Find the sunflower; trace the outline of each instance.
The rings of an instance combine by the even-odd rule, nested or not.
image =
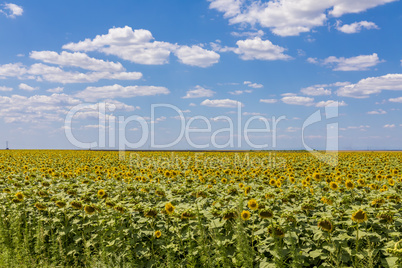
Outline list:
[[[282,185],[280,180],[277,180],[276,185],[277,188],[281,188],[281,184]]]
[[[330,184],[330,188],[333,190],[337,190],[338,188],[338,184],[335,182],[331,182]]]
[[[168,215],[172,215],[175,209],[175,208],[170,202],[166,204],[165,205],[165,211],[166,211]]]
[[[241,190],[244,186],[244,184],[243,183],[239,183],[239,188],[241,188]]]
[[[98,197],[103,198],[105,198],[107,195],[105,191],[106,190],[100,189],[97,193]]]
[[[55,203],[57,207],[62,208],[66,206],[66,202],[59,200],[60,201],[56,201]]]
[[[275,186],[276,185],[276,181],[273,177],[272,179],[270,179],[269,183],[271,186]]]
[[[17,192],[15,195],[16,198],[20,201],[22,201],[24,198],[24,194],[21,192]]]
[[[46,210],[47,207],[45,207],[47,206],[41,203],[35,203],[35,207],[39,210]]]
[[[365,180],[363,179],[358,179],[357,181],[359,185],[364,186],[365,184]]]
[[[351,180],[347,180],[345,183],[346,188],[350,190],[354,188],[354,184]]]
[[[224,213],[223,214],[223,219],[226,220],[232,219],[237,217],[237,215],[238,215],[236,211],[228,211]]]
[[[388,180],[388,184],[391,186],[394,186],[395,182],[392,178]]]
[[[290,177],[289,179],[292,184],[294,184],[296,180],[295,179],[294,177]]]
[[[273,212],[269,209],[264,209],[265,210],[261,210],[259,213],[260,218],[265,219],[269,218],[273,218],[274,214],[273,216]]]
[[[88,214],[91,215],[95,213],[96,210],[94,206],[92,205],[87,205],[84,207],[84,211]]]
[[[247,220],[249,219],[251,215],[249,211],[244,211],[246,210],[242,211],[241,216],[242,219],[246,221]]]
[[[77,209],[82,209],[82,203],[77,201],[72,201],[70,204],[73,208],[79,210]]]
[[[359,210],[352,214],[352,215],[351,219],[356,222],[358,223],[362,223],[366,221],[367,221],[367,213],[361,209],[359,209]]]
[[[330,232],[333,230],[333,225],[331,221],[327,219],[323,219],[318,222],[318,227],[325,231]]]
[[[245,195],[249,194],[251,190],[251,186],[247,186],[246,188],[245,186]]]
[[[148,211],[144,213],[144,216],[149,218],[153,218],[157,216],[158,212],[156,209],[152,209],[148,210]]]
[[[257,210],[258,208],[258,204],[256,200],[254,199],[252,199],[248,201],[248,207],[252,210]]]
[[[279,238],[283,238],[285,236],[285,232],[281,227],[277,226],[270,225],[268,228],[268,234],[272,237]]]
[[[160,238],[162,234],[161,231],[158,230],[154,232],[154,236],[157,238]]]
[[[227,179],[226,178],[222,178],[221,181],[221,182],[225,184],[226,182],[227,184]]]

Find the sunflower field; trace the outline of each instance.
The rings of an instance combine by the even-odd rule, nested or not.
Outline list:
[[[327,165],[307,152],[145,152],[10,150],[0,152],[0,267],[402,267],[402,189],[401,152],[339,152],[337,166]]]

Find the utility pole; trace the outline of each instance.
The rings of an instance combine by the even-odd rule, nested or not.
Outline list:
[[[6,150],[9,150],[9,143],[10,142],[6,141]]]

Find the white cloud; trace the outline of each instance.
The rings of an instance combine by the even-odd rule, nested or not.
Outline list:
[[[142,77],[142,73],[138,72],[119,72],[115,73],[105,72],[91,72],[85,73],[64,71],[63,68],[46,65],[41,63],[33,64],[29,68],[25,66],[20,63],[10,64],[0,65],[0,78],[12,77],[16,77],[19,79],[35,79],[39,81],[44,80],[51,82],[64,83],[62,84],[71,83],[85,83],[96,82],[102,79],[131,80],[137,80]]]
[[[206,67],[213,65],[219,61],[220,55],[215,52],[204,49],[198,45],[188,46],[181,46],[176,44],[172,44],[168,42],[155,41],[150,31],[143,29],[138,29],[134,30],[128,25],[123,28],[113,28],[109,29],[108,34],[102,35],[98,35],[93,39],[86,39],[77,43],[70,43],[63,46],[63,49],[67,49],[73,51],[98,51],[110,55],[114,55],[125,60],[140,64],[153,65],[160,65],[167,64],[172,51],[179,59],[182,63],[193,66]]]
[[[253,32],[249,31],[241,32],[231,32],[231,35],[235,37],[246,37],[253,38],[257,36],[260,37],[264,36],[265,33],[261,30],[260,30]]]
[[[229,94],[234,95],[240,95],[244,93],[252,93],[252,90],[236,90],[234,91],[230,91]]]
[[[362,55],[348,58],[331,56],[323,60],[319,60],[315,58],[308,58],[307,61],[313,64],[320,64],[331,68],[335,71],[360,71],[369,70],[369,68],[375,66],[380,63],[384,62],[384,60],[380,60],[377,54],[373,53],[372,55]]]
[[[207,99],[201,103],[201,105],[206,106],[212,107],[229,108],[236,108],[239,104],[242,108],[244,105],[240,102],[235,100],[227,99],[217,99],[213,100]]]
[[[208,97],[212,97],[216,92],[213,91],[209,89],[206,89],[198,85],[193,89],[188,91],[184,97],[181,97],[185,99],[188,98],[195,98]]]
[[[14,88],[4,86],[0,86],[0,91],[7,92],[8,91],[12,91],[13,89]]]
[[[326,65],[332,67],[334,71],[359,71],[368,70],[369,68],[374,66],[384,61],[380,60],[377,54],[373,53],[372,55],[362,55],[354,57],[348,58],[341,57],[339,58],[332,56],[331,56],[327,58],[322,61],[323,65]]]
[[[297,105],[310,106],[314,105],[314,99],[309,97],[295,96],[286,96],[281,99],[284,103],[292,105]]]
[[[349,130],[354,130],[367,131],[368,127],[369,128],[371,127],[368,125],[361,125],[359,126],[349,126],[345,128],[340,128],[338,129],[344,131]]]
[[[191,103],[188,105],[192,107],[197,106],[195,103]]]
[[[265,103],[272,104],[277,102],[279,100],[275,99],[260,99],[260,102]]]
[[[217,51],[224,52],[231,51],[239,55],[241,59],[246,60],[265,60],[269,61],[278,60],[288,60],[292,59],[292,57],[283,53],[286,49],[282,47],[272,44],[272,42],[268,40],[263,40],[259,37],[256,37],[253,39],[240,40],[236,42],[237,48],[231,47],[221,47],[216,44],[212,47]]]
[[[389,101],[392,102],[402,103],[402,97],[399,97],[395,98],[390,98]]]
[[[20,83],[19,85],[19,89],[21,89],[27,91],[32,91],[40,89],[37,87],[33,87],[28,85],[24,83]]]
[[[315,86],[311,86],[306,88],[301,89],[301,93],[306,95],[313,96],[331,95],[331,90],[327,89],[323,88],[325,87]]]
[[[77,43],[70,43],[63,46],[63,49],[66,49],[74,51],[97,51],[105,53],[109,55],[114,55],[126,60],[140,64],[159,65],[168,63],[168,59],[172,50],[176,48],[176,45],[164,42],[155,41],[150,31],[143,29],[138,29],[133,31],[131,27],[126,26],[123,28],[113,28],[109,29],[108,34],[102,35],[98,35],[93,39],[86,39]]]
[[[387,124],[382,127],[386,128],[394,128],[395,126],[395,124]]]
[[[223,13],[225,18],[228,18],[230,24],[239,24],[243,25],[248,24],[252,26],[258,24],[265,28],[269,28],[275,34],[282,36],[294,36],[304,32],[308,32],[316,27],[323,26],[326,22],[328,16],[339,17],[345,14],[353,13],[357,13],[397,0],[361,0],[347,1],[343,0],[323,1],[299,0],[254,1],[230,0],[210,0],[210,9],[215,9]]]
[[[124,71],[124,68],[121,63],[111,62],[93,58],[90,57],[84,53],[77,52],[71,53],[64,51],[59,54],[53,51],[34,51],[30,53],[30,57],[34,59],[44,61],[42,62],[49,63],[64,66],[72,66],[77,67],[88,70],[94,71],[115,72]]]
[[[319,63],[317,59],[318,58],[314,58],[310,57],[306,59],[308,60],[307,61],[308,63],[317,64]]]
[[[65,94],[53,94],[49,96],[41,95],[37,95],[29,97],[17,95],[13,95],[9,97],[0,96],[0,117],[7,123],[19,122],[28,123],[42,122],[59,121],[63,121],[63,117],[69,108],[80,103],[80,101],[72,97]]]
[[[249,86],[247,87],[256,88],[263,88],[263,85],[262,84],[254,83],[253,83],[249,81],[244,81],[243,84]]]
[[[47,92],[55,93],[59,93],[63,92],[64,88],[62,87],[55,87],[57,88],[48,89]]]
[[[123,98],[130,98],[140,96],[151,96],[163,94],[168,94],[171,92],[167,88],[163,87],[151,86],[128,86],[124,87],[115,83],[114,85],[108,86],[95,87],[91,86],[80,92],[75,95],[75,97],[82,99],[86,101],[95,101],[100,99]]]
[[[402,74],[387,74],[387,75],[376,77],[371,77],[360,80],[358,83],[344,86],[337,90],[337,95],[340,96],[350,97],[357,98],[367,98],[371,94],[378,94],[383,90],[387,90],[402,91]]]
[[[2,13],[6,15],[7,17],[12,18],[16,18],[17,16],[21,16],[23,13],[23,9],[22,7],[12,3],[8,3],[4,4],[2,9],[0,9],[0,13]]]
[[[379,110],[375,110],[367,112],[367,114],[373,115],[386,114],[387,114],[387,112],[381,109],[377,109]]]
[[[337,30],[348,34],[357,33],[359,32],[363,29],[379,29],[379,28],[375,23],[366,21],[361,21],[359,22],[355,22],[351,24],[345,24],[341,26],[339,24],[341,22],[338,22],[338,25],[336,27]]]
[[[336,106],[340,107],[343,106],[347,106],[347,104],[343,101],[340,102],[332,100],[328,100],[326,101],[321,101],[316,104],[316,107],[332,107]]]
[[[4,79],[7,77],[20,77],[27,73],[27,69],[25,67],[22,63],[12,63],[8,64],[0,65],[0,79]]]
[[[207,67],[211,66],[216,63],[219,62],[220,56],[220,55],[213,51],[208,50],[204,49],[199,46],[194,45],[190,47],[188,46],[182,46],[174,52],[181,62],[188,65],[202,67]]]

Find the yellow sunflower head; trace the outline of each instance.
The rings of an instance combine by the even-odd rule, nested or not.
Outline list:
[[[154,236],[157,238],[160,238],[162,234],[161,231],[158,230],[154,232]]]
[[[351,219],[356,222],[358,223],[362,223],[366,221],[367,221],[367,213],[361,209],[359,209],[359,210],[352,214],[352,215]]]
[[[254,199],[252,199],[248,201],[248,207],[252,210],[257,210],[258,208],[258,202]]]
[[[337,190],[338,188],[338,184],[335,182],[331,182],[330,184],[330,188],[333,190]]]
[[[172,215],[174,212],[175,208],[170,202],[166,204],[165,205],[165,210],[168,215]]]
[[[249,211],[244,211],[246,210],[242,211],[241,216],[242,219],[246,221],[247,220],[249,219],[251,215]]]
[[[351,180],[347,180],[345,183],[346,188],[350,190],[354,188],[354,184]]]

